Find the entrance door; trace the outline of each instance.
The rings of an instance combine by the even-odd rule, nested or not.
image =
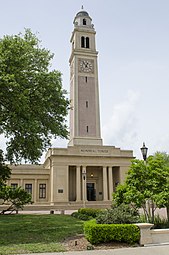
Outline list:
[[[95,183],[87,183],[87,200],[90,201],[96,201],[96,194]]]

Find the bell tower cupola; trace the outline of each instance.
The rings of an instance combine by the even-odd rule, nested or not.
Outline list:
[[[73,21],[75,27],[80,26],[88,28],[93,28],[92,20],[88,13],[83,9],[83,5],[81,11],[79,11],[76,15],[74,19],[74,23]]]
[[[92,23],[92,20],[88,13],[84,10],[82,5],[82,8],[76,15],[73,22],[74,26],[70,42],[71,42],[72,46],[71,54],[69,62],[70,64],[70,99],[71,103],[70,118],[70,137],[69,146],[80,145],[102,145],[102,141],[100,133],[100,121],[99,98],[98,75],[97,57],[98,53],[96,50],[95,37],[96,32]]]

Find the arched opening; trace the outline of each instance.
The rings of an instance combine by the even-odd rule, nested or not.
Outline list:
[[[86,25],[86,19],[83,19],[83,25]]]
[[[85,46],[85,39],[83,35],[81,38],[81,47],[84,48]]]
[[[89,37],[86,37],[86,48],[89,48]]]

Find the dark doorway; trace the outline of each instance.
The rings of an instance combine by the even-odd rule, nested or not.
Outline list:
[[[96,195],[95,184],[93,183],[87,183],[87,200],[90,201],[96,201]]]

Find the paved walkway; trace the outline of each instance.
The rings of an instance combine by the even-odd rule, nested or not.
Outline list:
[[[159,245],[155,246],[142,247],[130,248],[125,248],[106,250],[99,250],[81,251],[64,252],[52,253],[42,253],[26,254],[23,255],[168,255],[169,253],[169,245]]]

